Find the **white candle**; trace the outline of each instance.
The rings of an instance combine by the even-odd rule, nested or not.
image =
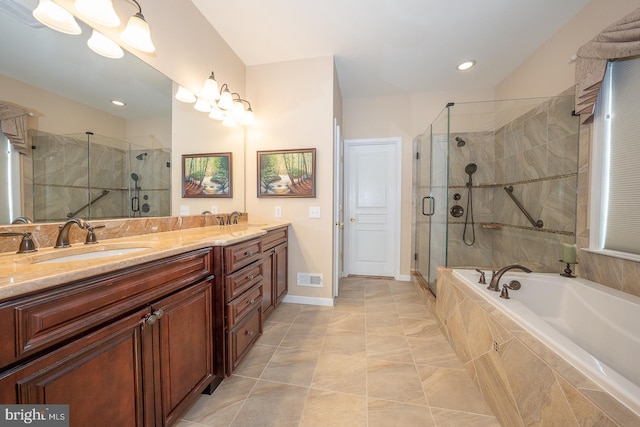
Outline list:
[[[563,256],[562,260],[564,263],[571,264],[575,264],[576,262],[576,245],[574,244],[569,244],[563,243]]]

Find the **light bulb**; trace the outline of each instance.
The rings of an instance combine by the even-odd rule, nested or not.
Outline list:
[[[149,26],[141,13],[137,13],[130,18],[125,29],[123,31],[120,36],[123,41],[129,46],[146,53],[151,53],[155,51],[155,48],[151,39]]]

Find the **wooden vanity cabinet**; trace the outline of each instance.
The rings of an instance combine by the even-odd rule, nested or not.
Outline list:
[[[263,286],[262,239],[257,238],[229,246],[215,248],[214,256],[216,267],[216,279],[224,283],[225,311],[224,315],[225,319],[224,337],[225,357],[225,375],[231,375],[262,333],[263,320],[262,316]]]
[[[2,364],[0,371],[0,399],[3,403],[70,404],[71,426],[112,426],[116,425],[159,426],[171,425],[197,398],[202,391],[219,382],[214,372],[214,332],[215,324],[214,311],[212,250],[203,249],[44,291],[0,304],[0,320],[15,319],[5,326],[13,330],[14,344],[2,341],[3,361],[11,358],[7,349],[13,350],[15,362]]]
[[[270,230],[263,238],[263,300],[262,304],[264,317],[266,320],[271,313],[286,296],[288,289],[288,231],[287,227],[283,227],[274,230]]]

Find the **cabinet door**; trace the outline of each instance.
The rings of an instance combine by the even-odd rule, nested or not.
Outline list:
[[[152,305],[152,313],[158,317],[160,356],[160,381],[156,383],[156,390],[160,390],[162,405],[163,424],[171,424],[180,414],[186,410],[213,379],[213,330],[212,307],[212,285],[210,280],[192,286]]]
[[[275,284],[274,289],[274,300],[276,305],[282,301],[287,294],[288,286],[288,275],[287,244],[281,244],[275,247],[275,251],[274,270],[275,268],[274,277]]]
[[[268,251],[264,252],[263,257],[262,269],[263,273],[263,291],[262,310],[264,319],[266,320],[275,307],[273,295],[273,282],[274,284],[273,276],[274,270],[273,266],[275,251],[275,249],[269,249]]]
[[[142,322],[149,310],[143,310],[114,323],[3,375],[0,379],[0,388],[16,390],[15,403],[26,404],[69,404],[70,425],[80,427],[88,426],[97,427],[153,425],[154,419],[144,420],[152,402],[144,398],[143,371],[151,366],[143,357],[143,343],[150,335],[150,329]]]

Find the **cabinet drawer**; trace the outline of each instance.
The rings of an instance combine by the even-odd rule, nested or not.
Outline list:
[[[262,333],[262,309],[260,305],[257,305],[252,312],[239,322],[236,327],[228,332],[228,345],[227,349],[228,363],[228,375],[230,375],[249,351],[256,340]]]
[[[226,277],[225,281],[226,301],[229,302],[241,295],[241,294],[262,281],[262,262],[260,262],[246,267]]]
[[[240,321],[245,316],[250,313],[255,306],[262,304],[262,298],[263,288],[261,284],[255,286],[237,298],[227,304],[227,320],[229,329],[233,328],[239,320]]]
[[[67,339],[140,307],[159,297],[164,296],[189,284],[210,276],[212,272],[211,249],[203,249],[104,275],[98,278],[84,280],[12,302],[1,308],[0,319],[12,317],[12,323],[5,326],[13,329],[15,336],[15,347],[3,345],[0,351],[0,366],[13,361]]]
[[[261,239],[255,239],[235,245],[226,247],[224,250],[225,274],[231,273],[257,260],[261,259],[262,255],[262,243]]]
[[[265,250],[272,248],[277,245],[286,242],[288,236],[286,227],[281,228],[269,231],[263,238],[263,250],[267,251]]]

